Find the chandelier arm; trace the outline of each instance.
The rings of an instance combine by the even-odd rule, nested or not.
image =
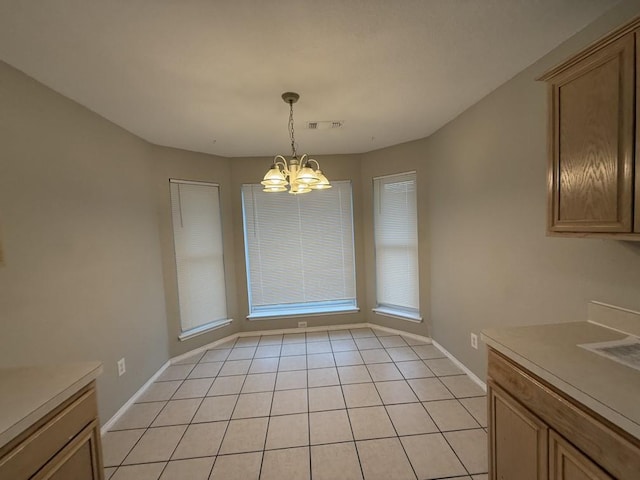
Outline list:
[[[306,161],[309,163],[310,162],[314,162],[316,165],[316,170],[319,170],[320,169],[319,162],[317,162],[317,160],[310,158]]]
[[[290,174],[289,173],[288,162],[287,164],[286,158],[280,155],[279,155],[274,158],[273,163],[273,164],[282,168],[282,172],[286,175]]]

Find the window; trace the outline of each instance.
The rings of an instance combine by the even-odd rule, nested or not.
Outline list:
[[[374,178],[374,217],[377,303],[376,312],[413,320],[420,321],[419,304],[418,247],[417,222],[416,178],[415,172]]]
[[[228,324],[226,300],[222,231],[220,210],[219,187],[214,184],[171,180],[170,185],[174,242],[177,272],[178,292],[182,334],[180,338],[185,339],[213,328]]]
[[[351,183],[347,181],[332,182],[333,188],[300,195],[281,193],[264,193],[261,185],[243,185],[242,190],[250,318],[357,311],[356,303]]]

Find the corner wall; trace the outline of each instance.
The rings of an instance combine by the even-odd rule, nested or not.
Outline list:
[[[158,146],[152,146],[153,175],[157,206],[159,226],[159,235],[162,253],[162,264],[170,357],[174,357],[230,335],[240,330],[242,322],[238,314],[235,269],[235,259],[238,254],[243,257],[241,249],[236,250],[233,227],[232,210],[231,171],[229,160],[223,157]],[[169,185],[169,179],[177,179],[215,183],[220,186],[220,199],[223,236],[224,260],[228,318],[234,319],[230,325],[181,341],[177,338],[181,331],[176,266],[171,215],[171,205]]]
[[[420,187],[425,189],[419,200],[427,210],[431,264],[430,268],[431,336],[480,377],[486,377],[486,352],[483,345],[478,351],[470,347],[469,334],[488,327],[568,322],[587,320],[587,301],[596,300],[637,310],[640,306],[640,243],[605,240],[545,237],[546,220],[547,110],[546,86],[534,80],[542,72],[640,13],[638,2],[624,2],[607,14],[473,106],[429,138],[364,155],[363,170],[371,160],[393,161],[403,157],[413,158],[426,173],[421,175]]]
[[[0,366],[97,360],[103,361],[104,373],[98,378],[99,412],[104,422],[168,360],[168,349],[160,250],[155,200],[149,179],[153,170],[149,144],[74,102],[58,94],[0,61],[0,212],[4,265],[0,266]],[[127,374],[117,377],[116,361],[126,357]]]
[[[363,210],[362,222],[365,233],[364,242],[366,305],[366,315],[370,322],[383,326],[425,336],[431,336],[430,261],[428,203],[428,169],[423,155],[415,151],[414,144],[410,143],[366,153],[361,163],[362,196]],[[377,314],[371,311],[376,305],[376,271],[373,215],[374,211],[373,198],[373,179],[377,177],[407,172],[416,170],[419,263],[420,311],[423,321],[418,323]]]

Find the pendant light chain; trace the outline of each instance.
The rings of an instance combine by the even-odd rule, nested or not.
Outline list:
[[[297,153],[295,143],[294,129],[293,106],[293,101],[290,100],[289,103],[290,107],[289,126],[289,131],[291,143],[293,158],[297,158]]]
[[[329,181],[320,169],[318,161],[304,154],[298,159],[296,147],[293,111],[293,104],[298,101],[299,95],[294,92],[285,92],[281,96],[284,101],[290,105],[290,111],[288,125],[288,131],[291,143],[292,157],[289,161],[282,155],[275,155],[270,168],[265,175],[261,183],[264,187],[263,192],[288,192],[295,195],[307,193],[316,190],[321,190],[333,188]]]

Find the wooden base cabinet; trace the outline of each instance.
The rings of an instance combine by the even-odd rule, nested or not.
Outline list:
[[[518,402],[491,381],[488,386],[489,419],[492,426],[489,439],[491,446],[491,451],[497,453],[490,460],[493,478],[504,480],[512,479],[525,480],[547,480],[547,449],[548,427],[536,417],[518,404]]]
[[[102,477],[96,474],[101,467],[101,463],[99,459],[99,431],[97,428],[97,422],[91,422],[80,434],[52,459],[33,478],[33,480],[72,480],[97,479]]]
[[[593,462],[556,433],[551,431],[549,437],[549,452],[550,456],[549,475],[550,480],[613,480],[613,478],[606,473]]]
[[[545,382],[514,362],[490,348],[489,352],[488,385],[489,442],[489,479],[495,480],[640,480],[640,440],[628,434]]]
[[[94,381],[92,383],[73,396],[13,441],[0,449],[0,480],[103,480],[104,476],[101,453],[99,425],[97,418],[97,405]]]

